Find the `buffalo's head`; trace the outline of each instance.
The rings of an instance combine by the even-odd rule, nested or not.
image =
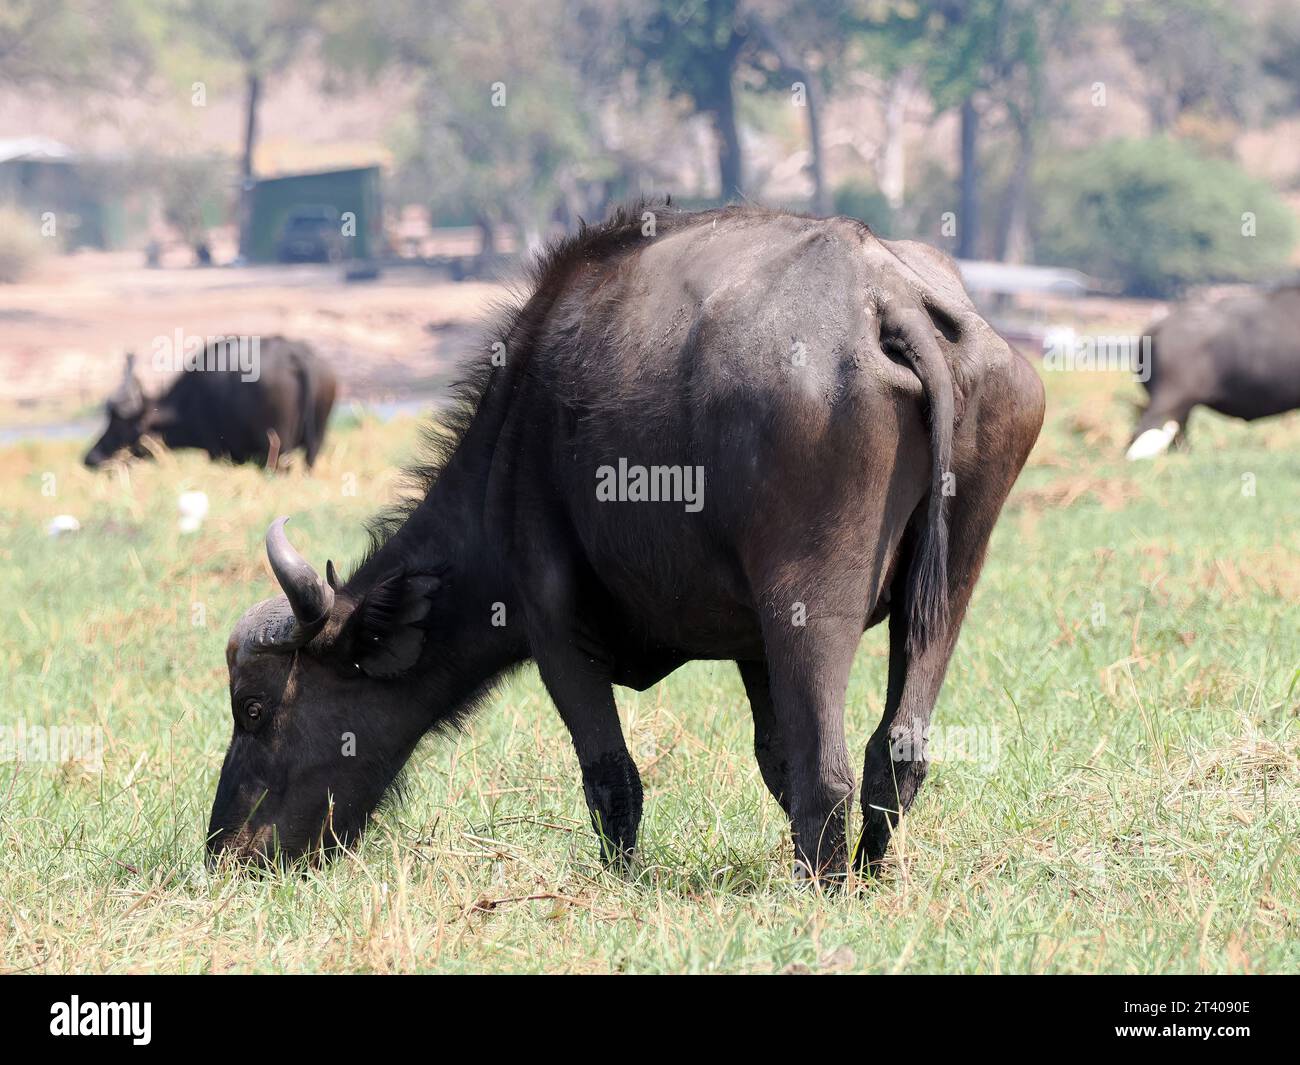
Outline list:
[[[271,566],[284,594],[254,605],[237,624],[226,648],[233,733],[221,772],[210,820],[208,846],[212,860],[223,854],[261,864],[317,857],[355,840],[430,723],[419,667],[440,577],[435,574],[396,572],[370,583],[364,594],[352,595],[341,586],[330,563],[324,581],[287,540],[282,517],[271,525],[265,541]]]
[[[104,404],[109,424],[99,439],[86,454],[83,461],[88,468],[95,469],[124,449],[129,449],[137,457],[147,457],[148,453],[141,443],[141,439],[148,430],[148,405],[143,391],[134,374],[134,355],[127,353],[122,381]]]

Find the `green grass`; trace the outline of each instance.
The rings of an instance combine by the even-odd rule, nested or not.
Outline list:
[[[1300,598],[1300,418],[1247,427],[1198,413],[1190,452],[1133,467],[1121,461],[1130,415],[1113,377],[1049,376],[1049,425],[1001,520],[934,720],[946,729],[974,729],[988,758],[937,760],[880,882],[828,898],[791,883],[792,852],[781,813],[762,787],[750,750],[749,714],[734,666],[698,662],[642,695],[618,691],[629,740],[647,785],[639,876],[624,880],[599,868],[570,743],[532,670],[511,681],[460,736],[430,742],[412,762],[406,799],[381,815],[357,853],[308,876],[247,879],[206,873],[200,858],[206,818],[230,729],[223,648],[232,623],[253,600],[272,594],[260,540],[273,515],[293,512],[295,543],[319,565],[360,551],[362,519],[394,494],[394,467],[416,444],[415,422],[353,425],[334,435],[316,475],[273,478],[179,454],[117,474],[84,472],[72,443],[36,443],[0,450],[0,725],[98,725],[105,738],[102,772],[71,764],[0,763],[0,969],[15,971],[769,971],[1300,971],[1300,683],[1296,605]],[[856,760],[883,707],[885,635],[879,628],[865,636],[850,689],[848,728]],[[202,532],[186,538],[175,531],[176,495],[203,488],[214,509]],[[54,540],[44,529],[55,513],[76,514],[82,531]]]

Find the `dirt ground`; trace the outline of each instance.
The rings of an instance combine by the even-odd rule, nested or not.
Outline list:
[[[47,260],[28,282],[0,287],[0,424],[36,426],[89,415],[120,378],[123,353],[134,350],[146,391],[158,391],[166,381],[150,365],[157,338],[200,335],[284,335],[309,341],[339,372],[345,398],[383,404],[435,395],[460,357],[475,343],[482,320],[508,291],[503,285],[472,282],[452,283],[435,271],[416,266],[388,270],[376,281],[347,282],[338,266],[315,265],[146,269],[138,253],[84,253]]]
[[[348,282],[339,266],[311,265],[197,268],[184,264],[148,270],[139,253],[84,253],[47,260],[28,282],[0,287],[0,440],[86,429],[99,415],[99,406],[120,378],[124,352],[133,351],[146,391],[161,392],[169,375],[154,371],[151,357],[160,338],[224,335],[282,335],[307,340],[337,369],[343,386],[342,398],[373,405],[416,404],[439,397],[458,363],[478,342],[494,305],[510,297],[511,283],[452,282],[442,272],[416,265],[389,268],[375,281]],[[1139,335],[1164,306],[1146,301],[1090,298],[1044,299],[1016,309],[1014,329],[992,309],[992,320],[1031,358],[1042,354],[1042,334],[1061,324],[1082,331]]]

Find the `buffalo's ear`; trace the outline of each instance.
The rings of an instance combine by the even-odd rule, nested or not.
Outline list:
[[[437,575],[397,572],[379,581],[368,590],[346,622],[339,647],[362,672],[374,678],[394,678],[412,668],[418,661],[427,632],[434,597],[442,581]]]

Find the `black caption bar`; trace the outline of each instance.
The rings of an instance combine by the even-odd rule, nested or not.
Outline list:
[[[427,1037],[431,1053],[438,1040],[466,1026],[457,1038],[484,1039],[496,1055],[513,1038],[526,1047],[544,1032],[569,1032],[578,1051],[586,1025],[571,1026],[581,1018],[620,1017],[635,1030],[659,1032],[667,1045],[708,1019],[712,1041],[725,1042],[764,1016],[764,1040],[790,1039],[792,1054],[812,1034],[798,1018],[817,1015],[830,1031],[856,1027],[876,1051],[891,1047],[968,1049],[992,1044],[1033,1049],[1158,1044],[1185,1051],[1197,1044],[1214,1054],[1232,1053],[1241,1043],[1264,1048],[1293,1038],[1297,986],[1293,977],[973,977],[931,976],[750,980],[740,1012],[721,1006],[725,1000],[666,979],[585,977],[581,989],[569,981],[534,979],[526,993],[463,977],[326,977],[20,976],[0,980],[0,1012],[8,1044],[95,1051],[100,1043],[131,1053],[201,1049],[208,1053],[328,1048],[331,1058],[350,1047],[373,1053],[392,1036],[416,1047]]]

